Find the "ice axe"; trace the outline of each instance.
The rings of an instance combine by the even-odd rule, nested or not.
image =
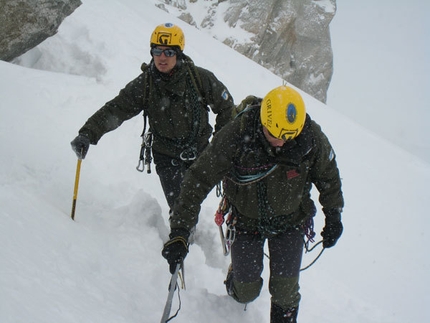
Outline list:
[[[177,316],[181,308],[181,303],[179,295],[179,287],[177,281],[179,275],[180,277],[180,270],[184,271],[183,270],[183,263],[178,263],[176,266],[174,273],[173,273],[170,281],[168,291],[169,289],[168,297],[164,308],[163,315],[161,319],[160,323],[166,323],[168,322]],[[173,316],[170,316],[170,313],[172,305],[174,293],[178,287],[179,306],[178,310],[176,312]]]
[[[76,171],[74,188],[73,199],[71,215],[72,220],[74,220],[75,212],[76,208],[76,204],[78,192],[79,182],[82,159],[78,159],[77,164]]]

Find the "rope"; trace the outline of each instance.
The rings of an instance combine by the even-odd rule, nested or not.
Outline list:
[[[175,288],[177,289],[178,293],[178,303],[179,301],[177,312],[176,310],[175,314],[170,317],[165,321],[166,323],[170,321],[176,317],[179,313],[179,312],[181,309],[181,304],[180,289],[177,283],[176,282],[176,286]]]
[[[306,270],[316,263],[316,262],[320,257],[325,249],[324,247],[319,253],[315,259],[308,265],[300,269],[300,271],[302,271]],[[313,251],[315,248],[316,247],[324,241],[322,240],[321,240],[312,247],[313,248],[308,249],[307,244],[306,242],[305,245],[306,253]],[[270,258],[270,256],[265,253],[264,254],[269,260]]]
[[[233,176],[237,178],[237,180],[231,177],[227,177],[235,184],[241,186],[253,184],[263,179],[272,173],[278,166],[277,164],[276,164],[266,171],[253,175],[245,175],[233,174],[235,175]]]
[[[300,271],[303,271],[311,267],[319,258],[322,254],[325,249],[326,248],[322,248],[322,249],[318,255],[309,265],[305,267],[300,269]],[[322,242],[321,240],[320,242]]]

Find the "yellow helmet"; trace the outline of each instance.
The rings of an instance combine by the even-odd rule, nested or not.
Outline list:
[[[260,116],[262,125],[267,128],[271,135],[279,139],[288,140],[293,139],[298,136],[303,129],[306,117],[306,111],[304,102],[301,96],[297,91],[290,87],[285,86],[281,86],[272,90],[266,95],[261,103]]]
[[[185,37],[183,32],[181,28],[171,23],[166,23],[157,26],[154,30],[151,36],[150,43],[151,48],[156,45],[167,46],[175,46],[179,47],[182,52],[185,46]]]

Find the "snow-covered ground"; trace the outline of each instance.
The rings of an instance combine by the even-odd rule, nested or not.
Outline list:
[[[97,146],[92,146],[82,165],[75,221],[70,220],[76,165],[76,158],[69,144],[87,118],[120,90],[126,83],[139,74],[140,63],[150,60],[149,37],[155,26],[168,20],[183,27],[187,41],[185,52],[199,65],[211,70],[227,85],[237,102],[250,93],[261,96],[283,82],[278,77],[220,43],[154,6],[154,1],[130,0],[83,0],[83,5],[61,25],[60,32],[20,59],[20,66],[0,61],[0,260],[0,322],[10,323],[83,322],[159,322],[163,310],[169,278],[168,266],[160,252],[168,233],[168,210],[156,174],[140,174],[135,169],[138,160],[142,119],[138,117],[126,122],[117,130],[104,136]],[[346,205],[343,216],[345,231],[337,246],[326,251],[314,266],[302,273],[301,282],[302,301],[299,322],[375,323],[427,322],[430,284],[428,276],[430,260],[426,252],[430,239],[427,235],[430,165],[342,113],[303,94],[310,114],[323,128],[336,150],[342,177]],[[223,282],[230,259],[222,256],[217,227],[212,220],[219,200],[212,193],[204,203],[195,243],[186,260],[186,290],[181,292],[182,308],[174,322],[200,323],[237,322],[257,323],[269,322],[270,296],[267,289],[268,272],[264,270],[265,285],[259,298],[248,306],[246,311],[226,295]],[[351,104],[357,101],[348,93],[337,92],[336,96]],[[317,233],[321,231],[324,215],[319,211],[316,224]],[[304,256],[304,266],[316,256],[315,252]],[[386,74],[385,82],[396,81]],[[360,81],[368,85],[367,77]]]

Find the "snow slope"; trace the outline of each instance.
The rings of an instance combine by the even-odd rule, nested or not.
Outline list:
[[[87,118],[139,73],[140,63],[149,60],[149,36],[154,27],[160,23],[170,21],[181,25],[187,37],[186,53],[199,65],[212,70],[229,88],[237,103],[248,94],[263,95],[282,82],[279,78],[227,47],[152,5],[154,1],[128,0],[84,0],[82,6],[63,23],[58,34],[21,58],[20,66],[0,61],[0,246],[0,322],[10,323],[83,322],[156,322],[160,320],[166,298],[169,278],[168,265],[159,253],[168,234],[168,210],[156,174],[142,174],[135,171],[139,151],[142,120],[139,116],[126,122],[117,130],[104,136],[97,146],[92,146],[82,165],[75,221],[70,219],[76,164],[76,158],[69,144]],[[310,114],[323,128],[335,148],[343,180],[346,205],[344,212],[345,232],[337,246],[326,251],[314,266],[301,274],[302,303],[299,316],[300,322],[372,323],[427,322],[430,316],[424,305],[428,304],[430,258],[425,253],[430,240],[425,231],[428,224],[426,203],[430,197],[426,185],[430,179],[430,165],[363,127],[339,112],[303,94]],[[181,292],[182,308],[174,322],[200,323],[237,322],[261,323],[269,321],[270,296],[267,289],[268,272],[264,270],[265,285],[259,298],[245,310],[226,295],[223,283],[229,259],[222,255],[217,228],[212,219],[219,202],[214,193],[204,202],[195,242],[186,260],[186,290]],[[323,214],[319,211],[316,224],[317,233],[322,229]],[[316,253],[304,256],[304,265],[312,261]]]
[[[430,117],[429,101],[430,75],[430,21],[427,16],[430,11],[430,2],[421,0],[399,1],[381,0],[377,2],[370,0],[361,1],[337,1],[337,12],[330,26],[334,56],[334,73],[329,90],[327,103],[336,110],[348,116],[372,131],[430,163],[430,146],[428,121]]]

